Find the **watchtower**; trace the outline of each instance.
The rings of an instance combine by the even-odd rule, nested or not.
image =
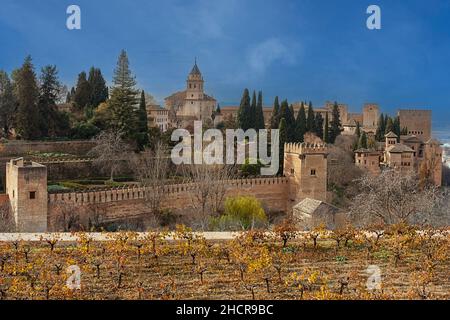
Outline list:
[[[289,178],[289,206],[292,206],[306,198],[310,198],[327,202],[327,160],[328,150],[326,144],[320,143],[286,143],[284,153],[284,175]]]
[[[6,165],[6,193],[8,194],[17,232],[47,232],[47,205],[48,201],[47,186],[47,170],[46,166],[33,162],[27,162],[22,158],[17,158],[9,161]]]

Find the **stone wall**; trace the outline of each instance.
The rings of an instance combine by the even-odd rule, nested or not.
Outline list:
[[[432,114],[431,110],[407,110],[401,109],[398,113],[400,120],[400,124],[402,129],[406,127],[408,130],[408,134],[417,136],[421,141],[427,142],[431,137],[431,118]]]
[[[6,143],[0,143],[0,191],[5,191],[5,170],[6,164],[11,158],[22,157],[28,158],[29,153],[42,152],[53,153],[51,152],[65,153],[80,156],[84,156],[93,148],[94,144],[91,140],[69,141],[27,141],[13,140]],[[71,171],[69,166],[68,171],[76,173],[76,169],[81,169],[80,174],[85,173],[89,173],[90,164],[79,164],[74,167],[78,167]],[[59,170],[60,164],[56,164],[54,169],[50,168],[49,173],[49,180],[58,179],[59,175],[53,176],[52,173]],[[70,173],[69,176],[62,177],[67,179],[76,178],[76,174],[70,176]]]
[[[109,189],[101,191],[62,193],[49,194],[48,205],[48,224],[49,230],[57,231],[58,219],[60,219],[63,211],[72,209],[77,211],[81,216],[82,222],[87,220],[86,215],[95,210],[104,214],[103,220],[108,221],[112,221],[127,218],[135,218],[150,212],[148,205],[145,202],[145,196],[147,192],[153,192],[152,189],[141,187],[132,187],[134,188]],[[269,211],[284,211],[288,210],[288,178],[259,178],[257,179],[245,179],[231,180],[227,182],[226,192],[225,196],[250,195],[254,196],[261,201],[264,208]],[[170,209],[180,214],[184,214],[188,213],[193,198],[192,191],[196,186],[192,184],[165,185],[163,192],[164,196],[162,206],[163,209]]]
[[[29,141],[13,140],[6,143],[0,143],[0,152],[2,156],[22,156],[26,155],[30,153],[41,152],[55,152],[66,153],[76,155],[86,155],[94,146],[94,142],[89,140],[65,141]]]

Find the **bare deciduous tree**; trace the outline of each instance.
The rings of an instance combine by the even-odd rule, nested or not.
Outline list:
[[[142,186],[147,188],[150,190],[145,193],[145,197],[146,203],[150,209],[151,213],[155,215],[161,212],[161,202],[163,201],[165,194],[163,188],[166,181],[169,164],[169,160],[167,147],[162,142],[158,142],[153,150],[146,150],[140,154],[135,156],[133,160],[134,171],[138,180]]]
[[[123,133],[118,130],[110,130],[106,131],[103,131],[98,135],[94,139],[96,145],[88,154],[95,157],[94,164],[104,170],[109,170],[110,180],[113,181],[114,175],[123,164],[125,159],[129,156],[131,149],[123,140]]]
[[[221,210],[225,195],[228,181],[233,178],[234,172],[232,167],[224,165],[211,165],[203,164],[201,165],[192,165],[184,167],[184,175],[192,184],[192,188],[189,193],[193,210],[197,213],[200,226],[203,230],[207,227],[209,218],[212,214],[216,214]]]
[[[361,192],[353,199],[350,211],[352,217],[355,222],[363,225],[381,221],[386,224],[391,224],[403,222],[408,223],[432,223],[436,207],[441,205],[442,194],[435,186],[428,186],[420,189],[418,176],[414,174],[403,174],[393,170],[384,170],[380,175],[376,176],[367,175],[357,180]]]
[[[11,210],[8,202],[3,202],[0,206],[0,232],[10,232],[14,231],[14,221]]]
[[[79,209],[73,203],[69,202],[61,201],[57,201],[54,206],[59,214],[56,220],[57,228],[64,232],[68,232],[81,231],[83,228],[80,220]]]

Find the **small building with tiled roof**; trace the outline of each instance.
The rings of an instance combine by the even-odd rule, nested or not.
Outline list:
[[[305,198],[293,207],[293,217],[297,228],[301,230],[310,230],[323,224],[327,229],[332,229],[336,228],[338,218],[337,215],[342,210],[328,203],[323,201],[310,198]]]
[[[364,148],[361,148],[354,151],[355,155],[355,165],[360,168],[374,175],[379,174],[380,172],[380,160],[382,153],[376,150]]]
[[[162,108],[160,105],[150,104],[146,106],[148,125],[150,127],[155,127],[159,128],[161,132],[164,132],[168,130],[169,126],[169,110],[165,108]]]

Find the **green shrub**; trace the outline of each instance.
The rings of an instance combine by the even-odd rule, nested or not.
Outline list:
[[[225,206],[224,215],[216,218],[211,218],[210,223],[211,228],[222,230],[235,230],[239,229],[243,230],[247,230],[265,226],[267,223],[267,217],[263,208],[262,207],[260,202],[255,197],[249,196],[228,197],[225,201]]]
[[[60,185],[48,185],[47,189],[49,193],[50,192],[56,192],[68,190],[68,188]]]
[[[259,159],[257,160],[255,164],[251,164],[250,161],[251,160],[247,158],[246,160],[245,158],[245,162],[242,166],[241,164],[241,172],[243,176],[256,176],[260,175],[260,171],[263,166],[264,166],[260,161]]]
[[[89,122],[79,122],[71,129],[70,136],[73,139],[90,139],[97,135],[100,131],[100,129],[91,123]]]
[[[121,187],[127,185],[125,184],[124,183],[115,181],[107,180],[108,181],[104,181],[104,185],[111,187]]]
[[[59,182],[58,185],[59,185],[66,188],[66,189],[77,190],[83,190],[87,189],[87,186],[75,182],[69,181],[62,181],[64,182]]]

